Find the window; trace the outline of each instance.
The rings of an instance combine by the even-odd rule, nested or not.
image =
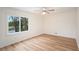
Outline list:
[[[25,31],[28,30],[28,19],[27,19],[23,17],[21,17],[21,31]]]
[[[19,32],[23,31],[27,31],[28,29],[28,18],[24,17],[11,16],[9,16],[8,21],[8,29],[9,33]]]

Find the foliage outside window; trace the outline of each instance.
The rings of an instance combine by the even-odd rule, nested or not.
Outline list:
[[[11,33],[23,31],[27,31],[28,29],[28,18],[24,17],[11,16],[9,16],[8,21],[8,29],[9,33]]]

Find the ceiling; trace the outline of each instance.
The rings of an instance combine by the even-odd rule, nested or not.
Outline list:
[[[18,9],[24,11],[26,11],[34,13],[41,13],[42,12],[42,8],[44,7],[14,7],[12,8]],[[48,9],[54,9],[55,11],[50,12],[52,13],[56,12],[55,13],[68,11],[70,10],[74,10],[76,8],[74,7],[45,7]]]

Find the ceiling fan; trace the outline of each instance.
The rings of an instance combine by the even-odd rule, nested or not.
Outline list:
[[[47,14],[51,14],[49,13],[55,11],[56,10],[51,8],[45,7],[43,7],[42,10],[42,14],[44,15]]]

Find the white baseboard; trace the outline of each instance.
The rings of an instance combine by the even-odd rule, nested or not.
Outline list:
[[[66,35],[56,34],[45,33],[43,34],[48,34],[58,36],[70,38],[76,39],[76,37]]]

